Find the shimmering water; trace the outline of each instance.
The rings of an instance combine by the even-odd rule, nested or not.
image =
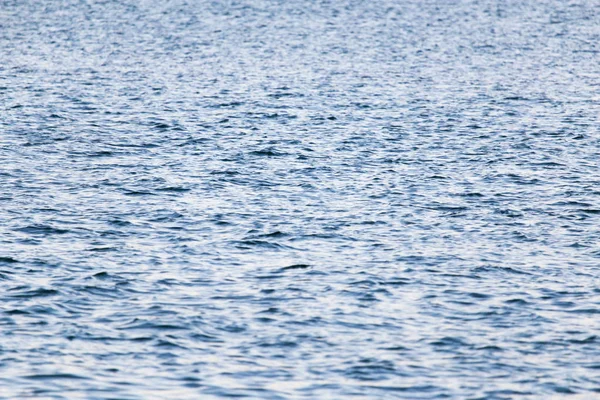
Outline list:
[[[318,1],[0,0],[0,398],[187,399],[234,397],[269,399],[426,399],[593,398],[600,389],[600,128],[600,5],[592,0]]]

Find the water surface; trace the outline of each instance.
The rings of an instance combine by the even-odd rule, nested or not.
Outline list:
[[[600,390],[600,261],[599,86],[600,19],[598,3],[591,0],[318,1],[84,0],[0,0],[0,397],[59,399],[202,399],[230,397],[272,399],[485,399],[591,397]]]

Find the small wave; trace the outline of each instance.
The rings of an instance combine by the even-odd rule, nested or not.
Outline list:
[[[70,232],[69,230],[65,229],[56,228],[48,225],[44,225],[40,224],[41,225],[32,225],[20,228],[14,230],[17,231],[34,235],[53,235],[55,234],[60,235],[65,234]]]

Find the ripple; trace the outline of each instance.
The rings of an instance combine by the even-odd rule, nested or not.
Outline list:
[[[597,374],[600,291],[597,286],[600,200],[598,172],[599,118],[597,10],[593,2],[524,1],[339,1],[133,2],[71,0],[67,2],[3,1],[0,35],[0,162],[0,301],[1,393],[6,398],[264,398],[488,399],[573,397],[596,398],[600,385]]]

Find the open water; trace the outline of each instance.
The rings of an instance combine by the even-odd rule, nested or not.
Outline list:
[[[594,0],[289,0],[48,0],[0,0],[0,399],[212,399],[229,397],[263,399],[508,399],[593,398],[600,395],[600,3]]]

